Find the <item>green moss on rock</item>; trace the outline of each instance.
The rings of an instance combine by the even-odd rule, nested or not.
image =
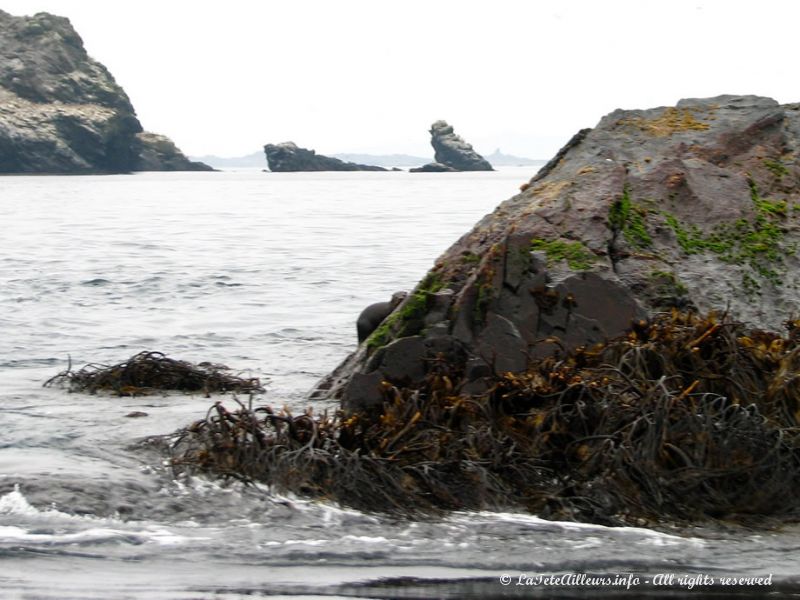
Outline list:
[[[539,238],[534,238],[531,243],[531,251],[544,251],[547,258],[548,266],[553,266],[565,259],[570,269],[578,271],[589,269],[596,259],[595,255],[582,243],[578,241],[574,242],[567,242],[561,239],[555,240],[546,240]]]
[[[685,296],[688,292],[687,287],[683,284],[675,273],[666,271],[654,270],[649,273],[649,278],[651,282],[661,294],[667,294],[677,296]]]
[[[711,252],[724,262],[744,266],[749,266],[755,274],[774,285],[781,285],[782,279],[781,274],[785,256],[796,253],[795,246],[785,246],[785,232],[779,222],[787,217],[787,203],[783,200],[770,200],[761,197],[754,182],[750,181],[751,197],[755,211],[754,218],[740,218],[735,221],[717,225],[710,233],[706,233],[695,226],[682,223],[674,215],[663,213],[667,224],[674,232],[681,249],[688,255],[706,252]],[[756,279],[749,275],[743,283],[744,289],[749,292],[760,288]]]
[[[609,210],[608,219],[611,229],[616,232],[621,232],[628,243],[635,248],[644,248],[652,245],[652,239],[646,227],[647,210],[632,201],[629,187],[625,185],[621,198],[614,203]]]
[[[443,289],[445,285],[437,273],[430,272],[423,280],[407,300],[383,321],[367,339],[367,345],[369,349],[376,349],[384,346],[396,338],[414,335],[421,330],[429,296]]]
[[[789,171],[785,165],[779,160],[771,159],[768,158],[763,160],[764,166],[771,171],[774,176],[778,179],[780,179],[784,176],[789,174]]]

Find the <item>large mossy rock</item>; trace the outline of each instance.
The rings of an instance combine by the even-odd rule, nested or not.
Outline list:
[[[798,312],[800,274],[797,251],[800,240],[800,170],[797,163],[800,105],[780,105],[771,99],[752,96],[720,96],[715,98],[682,100],[677,106],[633,111],[618,110],[604,117],[595,129],[580,131],[517,195],[503,203],[449,248],[404,303],[333,373],[320,384],[317,394],[341,399],[346,411],[368,411],[381,405],[384,385],[414,386],[434,361],[447,360],[459,375],[452,385],[463,393],[480,393],[501,373],[523,371],[532,360],[618,336],[656,312],[675,308],[724,311],[751,326],[775,330]]]
[[[103,65],[89,57],[78,34],[67,19],[41,12],[31,17],[15,17],[0,10],[0,173],[98,173],[143,170],[211,170],[206,165],[191,162],[174,146],[156,156],[150,144],[152,134],[144,134],[129,98]]]

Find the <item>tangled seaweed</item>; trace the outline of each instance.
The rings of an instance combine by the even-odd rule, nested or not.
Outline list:
[[[228,367],[206,362],[196,364],[169,358],[160,352],[144,351],[117,365],[88,364],[77,371],[72,370],[71,360],[66,370],[56,375],[43,384],[46,387],[54,385],[66,386],[70,392],[86,392],[94,394],[100,391],[111,392],[120,396],[143,395],[158,391],[173,390],[191,392],[201,392],[207,395],[218,392],[230,392],[250,393],[263,392],[260,382],[257,378],[243,378],[227,373]]]
[[[726,318],[671,312],[637,324],[628,335],[605,344],[538,361],[525,372],[496,378],[487,392],[473,397],[459,392],[462,373],[442,357],[429,366],[427,381],[417,388],[402,388],[383,382],[384,406],[380,416],[292,414],[242,405],[232,412],[217,402],[205,418],[182,431],[171,449],[176,468],[209,472],[270,484],[279,490],[338,501],[359,509],[417,514],[438,510],[522,507],[544,517],[614,524],[702,521],[719,518],[748,523],[772,518],[791,520],[798,518],[797,496],[800,491],[800,322],[788,322],[789,335],[748,330]]]

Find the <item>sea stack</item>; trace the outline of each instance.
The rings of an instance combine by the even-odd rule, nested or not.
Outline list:
[[[800,169],[795,158],[800,150],[800,104],[781,105],[769,98],[750,96],[721,96],[713,98],[681,100],[677,105],[646,110],[618,110],[604,117],[594,129],[581,131],[512,198],[504,202],[445,252],[417,287],[387,320],[320,387],[317,393],[342,399],[346,411],[361,411],[382,402],[382,381],[399,387],[419,384],[435,360],[448,360],[462,376],[452,385],[465,392],[480,392],[486,381],[503,373],[524,371],[530,361],[616,337],[658,312],[677,309],[719,310],[754,327],[777,330],[797,314],[800,301]]]
[[[78,34],[67,19],[46,13],[39,13],[31,17],[16,17],[0,10],[0,173],[106,173],[142,170],[212,170],[206,165],[189,161],[167,138],[144,132],[128,97],[103,65],[89,57]]]
[[[492,165],[474,150],[471,145],[466,142],[458,135],[454,133],[453,127],[443,120],[438,120],[432,124],[430,131],[431,137],[431,143],[435,152],[434,162],[415,169],[411,169],[412,172],[441,172],[464,171],[493,171]]]
[[[348,171],[387,171],[383,167],[359,164],[340,160],[336,158],[316,154],[314,150],[299,147],[293,142],[286,142],[278,144],[268,144],[263,147],[270,170],[274,172]]]

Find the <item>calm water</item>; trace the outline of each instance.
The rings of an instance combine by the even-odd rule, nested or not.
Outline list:
[[[458,513],[443,519],[411,522],[364,514],[333,505],[271,495],[267,489],[172,478],[159,455],[136,444],[147,435],[166,434],[203,416],[212,399],[181,395],[128,399],[70,394],[40,385],[68,363],[117,362],[148,348],[185,360],[221,362],[268,381],[265,402],[304,409],[307,390],[355,347],[355,317],[365,304],[389,298],[392,292],[412,287],[447,246],[533,174],[528,168],[473,174],[347,173],[331,174],[200,173],[94,177],[4,177],[0,184],[0,598],[235,598],[247,596],[414,598],[487,598],[506,595],[553,597],[557,590],[515,585],[520,574],[636,574],[643,579],[660,574],[755,575],[798,584],[799,529],[770,532],[699,530],[668,532],[547,522],[524,514]],[[147,412],[146,418],[126,418],[131,411]],[[508,574],[513,582],[503,587],[499,577]]]

